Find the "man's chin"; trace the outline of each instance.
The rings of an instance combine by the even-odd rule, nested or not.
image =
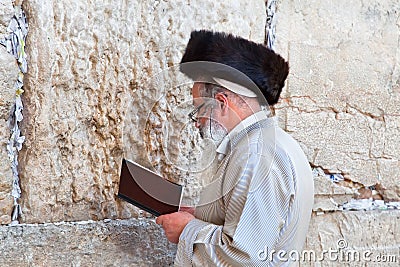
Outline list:
[[[221,143],[223,139],[223,137],[216,138],[213,136],[211,136],[207,134],[202,133],[204,134],[200,134],[200,135],[202,139],[203,140],[212,142],[217,148]]]
[[[199,129],[199,131],[200,136],[203,140],[207,140],[206,139],[211,141],[217,146],[219,145],[227,134],[228,133],[224,132],[222,133],[223,130],[219,131],[219,132],[217,131],[214,133],[212,128],[208,126],[206,126]]]

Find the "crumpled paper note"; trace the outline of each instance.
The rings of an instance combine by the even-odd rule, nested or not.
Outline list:
[[[25,52],[25,42],[28,31],[28,23],[25,14],[20,6],[14,6],[15,14],[7,28],[8,36],[0,40],[0,44],[6,47],[7,51],[14,56],[17,61],[20,70],[15,85],[15,89],[16,95],[14,111],[12,116],[9,120],[11,125],[11,131],[10,138],[6,146],[8,155],[11,165],[13,176],[12,190],[11,194],[14,198],[14,208],[12,214],[12,224],[18,224],[18,219],[22,212],[21,206],[19,205],[18,200],[21,195],[21,191],[19,183],[18,164],[18,152],[20,151],[25,140],[25,136],[22,136],[18,125],[23,119],[22,110],[23,112],[23,104],[20,96],[24,93],[23,86],[23,79],[24,75],[27,71],[28,66],[27,61],[27,56]]]

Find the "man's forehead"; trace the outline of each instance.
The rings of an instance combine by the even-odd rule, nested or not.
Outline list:
[[[204,83],[200,82],[194,82],[194,83],[192,87],[192,93],[200,93],[200,90],[204,87]]]

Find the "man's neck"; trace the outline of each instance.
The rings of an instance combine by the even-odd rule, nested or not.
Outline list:
[[[236,109],[232,109],[232,114],[230,114],[230,118],[227,122],[225,126],[228,132],[229,132],[239,124],[239,123],[247,118],[252,115],[262,110],[258,102],[254,101],[255,102],[246,102],[246,108],[241,107]]]

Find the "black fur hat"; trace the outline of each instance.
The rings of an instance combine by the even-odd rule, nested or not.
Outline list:
[[[289,68],[288,64],[282,57],[263,45],[255,43],[245,39],[221,32],[215,32],[204,30],[193,31],[181,61],[180,70],[195,81],[200,76],[216,76],[232,82],[240,84],[253,91],[256,95],[260,96],[260,90],[270,106],[276,104],[278,100],[288,74]],[[214,62],[220,64],[213,64],[218,67],[199,67],[198,65],[182,64],[189,62]],[[221,66],[225,66],[228,69],[237,71],[233,74],[230,70],[228,76],[226,69],[222,71]],[[241,77],[240,79],[238,73],[246,77],[247,81]],[[256,86],[249,86],[249,81],[251,81]]]

